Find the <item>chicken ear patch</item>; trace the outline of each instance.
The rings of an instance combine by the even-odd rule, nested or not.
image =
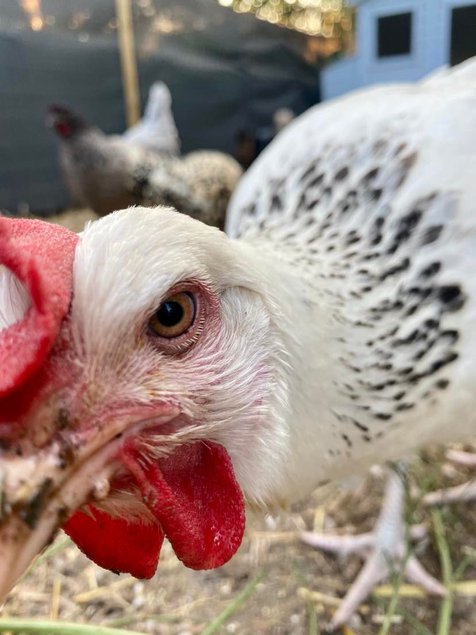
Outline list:
[[[39,368],[48,354],[59,332],[61,322],[68,310],[72,291],[72,269],[74,254],[78,236],[65,228],[38,220],[10,219],[0,217],[0,264],[6,267],[26,289],[30,297],[30,305],[22,317],[17,321],[0,330],[0,397],[5,397],[23,385]]]
[[[223,565],[234,555],[241,543],[245,525],[244,499],[234,474],[230,457],[222,446],[209,442],[198,442],[177,448],[169,457],[153,462],[140,461],[140,451],[128,449],[125,453],[124,460],[136,480],[146,505],[161,525],[177,556],[185,565],[193,569],[210,569]]]
[[[85,512],[81,511],[75,513],[66,523],[64,530],[87,556],[101,567],[116,572],[129,573],[138,578],[151,578],[156,570],[161,549],[164,538],[164,534],[160,526],[136,521],[131,522],[123,518],[113,517],[89,504]]]

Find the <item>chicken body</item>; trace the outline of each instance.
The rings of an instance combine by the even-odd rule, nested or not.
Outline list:
[[[296,369],[297,394],[292,395],[296,432],[290,434],[291,456],[298,457],[299,477],[289,479],[301,485],[359,470],[384,459],[396,459],[425,443],[474,434],[473,391],[476,339],[471,325],[475,312],[475,280],[466,274],[476,265],[473,174],[476,164],[472,110],[476,102],[476,63],[472,61],[420,84],[368,89],[312,109],[288,126],[250,170],[237,188],[229,209],[227,232],[280,264],[293,279],[294,302],[288,301],[295,311],[297,301],[303,303],[294,326],[290,312],[283,308],[288,336],[301,344],[291,365]]]
[[[50,109],[51,120],[60,138],[60,162],[67,184],[74,199],[91,208],[101,216],[121,208],[136,204],[157,205],[169,205],[205,223],[223,227],[226,209],[230,196],[242,173],[240,166],[232,157],[218,151],[198,151],[181,158],[167,152],[155,152],[142,141],[143,129],[129,139],[116,135],[107,135],[97,128],[88,124],[80,117],[65,107],[55,106]]]
[[[0,559],[9,575],[3,582],[4,591],[65,517],[67,530],[86,553],[103,566],[144,576],[153,574],[164,533],[185,563],[196,568],[216,567],[234,554],[241,536],[243,499],[266,509],[290,503],[313,489],[321,480],[338,479],[380,462],[405,456],[426,443],[467,438],[475,433],[476,335],[472,326],[476,310],[474,182],[476,171],[476,66],[473,62],[420,84],[374,88],[315,108],[288,126],[251,168],[232,197],[227,235],[174,211],[139,208],[117,212],[88,226],[75,245],[68,243],[73,270],[63,278],[71,283],[71,307],[55,313],[47,334],[53,345],[34,354],[34,365],[13,359],[11,341],[28,341],[31,316],[42,326],[52,310],[33,282],[32,267],[42,281],[40,264],[25,264],[15,231],[3,247],[2,261],[16,277],[4,276],[5,317],[0,348],[4,353],[1,413],[3,500],[9,512],[1,530],[12,538],[0,542]],[[13,554],[21,553],[22,564],[9,569]],[[102,539],[116,532],[114,549]],[[31,302],[25,314],[25,287],[30,293]],[[154,546],[145,563],[144,544]],[[15,378],[9,378],[8,367],[14,362]]]
[[[160,157],[153,152],[136,145],[125,143],[119,136],[109,137],[96,128],[88,127],[62,142],[59,151],[60,163],[66,182],[74,200],[90,208],[101,217],[117,209],[140,203],[143,195],[143,188],[151,172],[160,162]]]
[[[182,210],[190,216],[207,224],[224,229],[227,208],[231,196],[242,174],[242,170],[238,163],[230,156],[217,151],[207,150],[202,150],[189,153],[183,157],[163,163],[150,173],[147,184],[143,191],[143,203],[149,205],[164,204]]]

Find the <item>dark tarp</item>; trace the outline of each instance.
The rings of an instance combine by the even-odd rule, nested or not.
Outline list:
[[[234,153],[237,131],[269,126],[273,112],[282,105],[300,113],[318,100],[318,79],[315,67],[306,60],[309,37],[258,20],[250,15],[239,15],[211,0],[142,0],[134,5],[135,31],[142,103],[147,97],[149,86],[156,80],[165,81],[172,93],[174,113],[184,152],[200,148],[215,148]],[[113,0],[75,0],[74,4],[61,0],[43,0],[41,4],[43,28],[37,31],[31,30],[29,19],[14,0],[9,0],[0,6],[0,207],[13,212],[24,207],[37,212],[53,212],[69,204],[57,165],[55,137],[44,126],[45,108],[50,101],[69,104],[108,133],[121,132],[126,128]]]

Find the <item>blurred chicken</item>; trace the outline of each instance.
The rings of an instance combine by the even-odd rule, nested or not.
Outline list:
[[[170,205],[191,216],[208,224],[223,228],[227,204],[232,192],[242,173],[240,166],[232,157],[217,151],[196,151],[182,158],[158,153],[129,141],[117,135],[107,135],[65,106],[54,105],[49,108],[49,122],[60,138],[60,162],[67,184],[74,199],[91,208],[99,215],[105,215],[117,209],[136,204],[157,205]]]
[[[175,156],[180,154],[180,141],[173,115],[171,93],[164,82],[155,82],[150,89],[148,99],[142,119],[136,124],[123,133],[122,138],[125,140],[159,153],[167,153]]]
[[[150,173],[160,163],[160,155],[137,145],[124,141],[120,136],[108,136],[98,128],[89,124],[80,116],[67,107],[60,105],[51,105],[49,109],[48,123],[55,131],[60,139],[59,155],[61,168],[67,185],[74,200],[93,209],[98,215],[105,215],[120,207],[125,207],[141,202],[143,188]]]
[[[143,204],[152,206],[159,204],[172,206],[205,223],[223,229],[229,200],[242,174],[242,170],[239,164],[230,156],[218,151],[208,150],[202,150],[187,154],[181,159],[170,159],[167,163],[163,162],[150,173],[147,179],[147,183],[143,189]]]

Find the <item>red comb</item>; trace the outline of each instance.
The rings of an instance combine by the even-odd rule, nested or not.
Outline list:
[[[30,377],[35,373],[47,356],[58,334],[61,322],[68,310],[72,288],[72,265],[78,236],[65,228],[38,220],[12,219],[0,217],[0,264],[7,267],[27,289],[30,295],[31,305],[21,320],[0,331],[0,397],[4,397],[19,388]]]

